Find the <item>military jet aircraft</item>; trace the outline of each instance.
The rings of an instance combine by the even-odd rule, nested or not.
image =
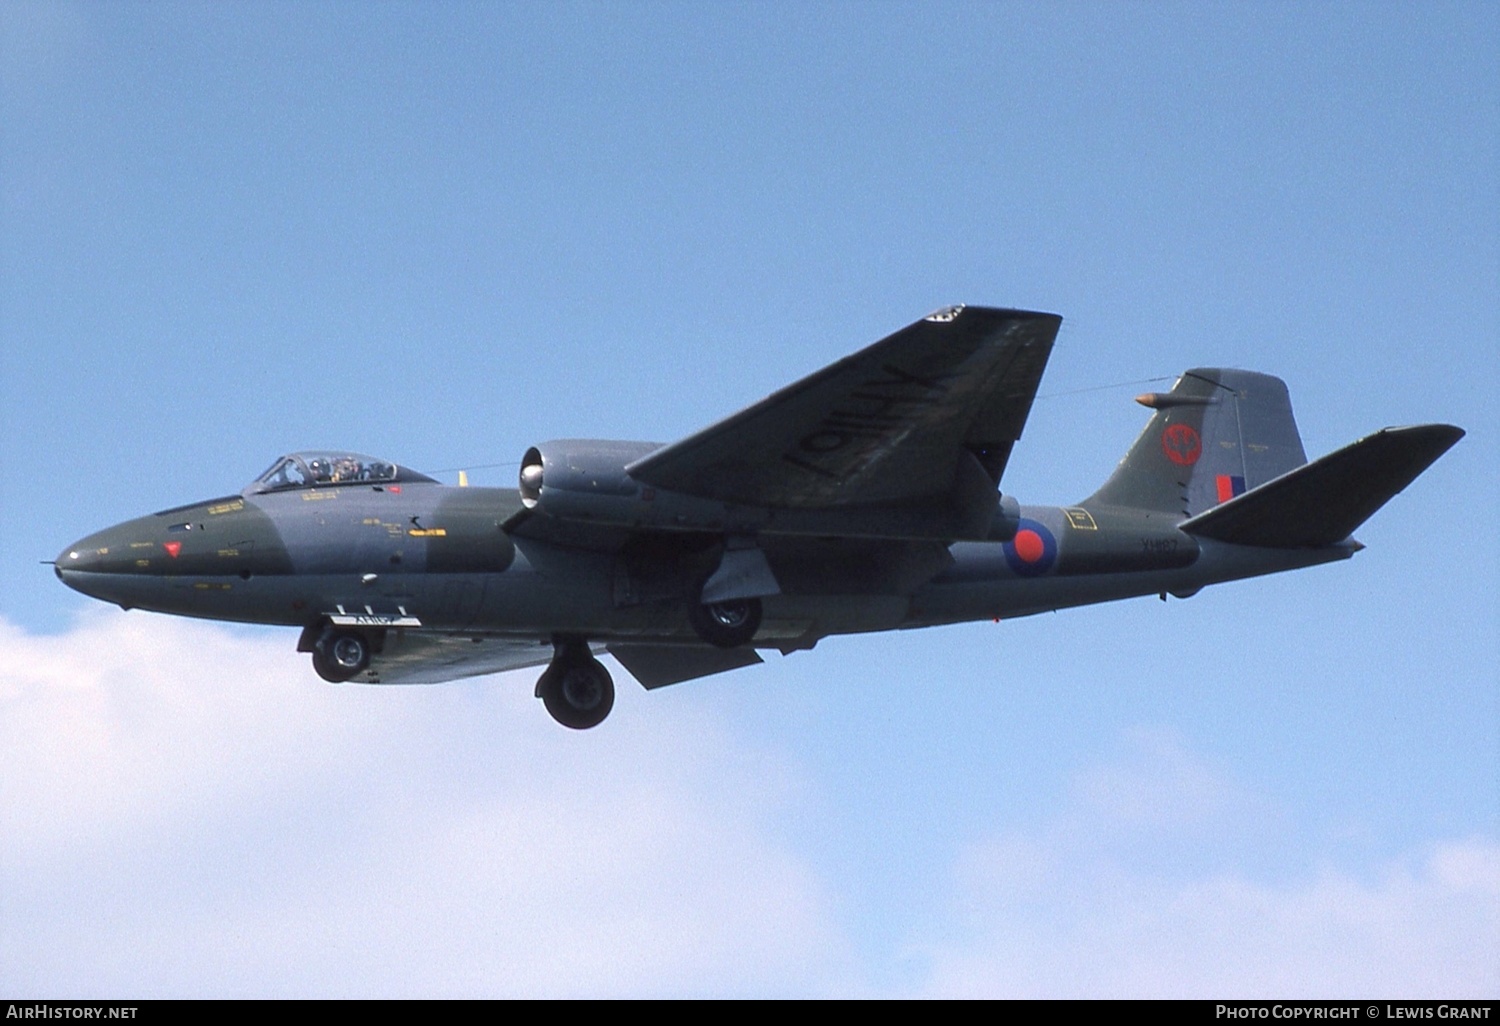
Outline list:
[[[537,444],[523,454],[516,489],[449,486],[399,464],[343,451],[285,455],[241,492],[137,518],[79,540],[57,557],[56,574],[69,587],[128,609],[301,628],[298,646],[328,682],[431,683],[544,664],[535,692],[558,723],[579,730],[600,724],[614,704],[614,683],[597,656],[605,651],[649,689],[759,663],[761,649],[795,653],[829,636],[1011,617],[1142,595],[1189,597],[1206,585],[1346,559],[1362,548],[1351,532],[1462,437],[1460,428],[1438,424],[1383,429],[1308,464],[1283,381],[1264,374],[1228,369],[1189,369],[1169,391],[1138,397],[1153,415],[1114,473],[1094,494],[1068,507],[1024,506],[999,486],[1032,404],[1062,318],[1047,313],[955,306],[941,310],[675,444],[568,440]]]

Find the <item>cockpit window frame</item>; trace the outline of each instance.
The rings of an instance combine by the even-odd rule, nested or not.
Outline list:
[[[409,482],[436,483],[434,479],[389,461],[351,452],[327,450],[310,450],[282,455],[242,491],[244,495],[286,492],[320,488],[333,488],[360,485],[379,488],[394,484]]]

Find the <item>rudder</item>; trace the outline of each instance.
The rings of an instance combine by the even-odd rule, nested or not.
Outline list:
[[[1233,369],[1199,368],[1184,372],[1169,392],[1143,395],[1137,401],[1157,411],[1104,486],[1080,504],[1124,507],[1191,517],[1307,463],[1285,382],[1271,375]]]

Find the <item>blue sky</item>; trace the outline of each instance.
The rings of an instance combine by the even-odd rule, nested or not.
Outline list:
[[[56,995],[1492,995],[1500,979],[1500,710],[1497,706],[1496,353],[1500,316],[1500,17],[1493,5],[1091,4],[15,4],[0,9],[0,514],[0,990]],[[315,678],[286,631],[189,623],[89,604],[39,565],[81,534],[143,512],[237,490],[285,450],[341,446],[507,485],[526,446],[557,436],[674,440],[936,308],[957,301],[1058,311],[1065,325],[1004,487],[1025,502],[1073,502],[1101,482],[1145,420],[1126,383],[1219,364],[1286,378],[1309,453],[1320,454],[1385,425],[1447,420],[1470,435],[1358,533],[1369,548],[1349,563],[1211,589],[1186,602],[1142,600],[1005,623],[845,639],[725,677],[649,694],[627,684],[603,728],[575,736],[544,716],[525,673],[430,689],[331,688]]]

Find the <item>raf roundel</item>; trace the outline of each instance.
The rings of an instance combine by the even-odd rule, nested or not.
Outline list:
[[[1014,538],[1004,544],[1004,553],[1007,564],[1015,574],[1026,577],[1040,576],[1052,568],[1057,556],[1057,542],[1051,531],[1041,523],[1030,519],[1022,519]]]

